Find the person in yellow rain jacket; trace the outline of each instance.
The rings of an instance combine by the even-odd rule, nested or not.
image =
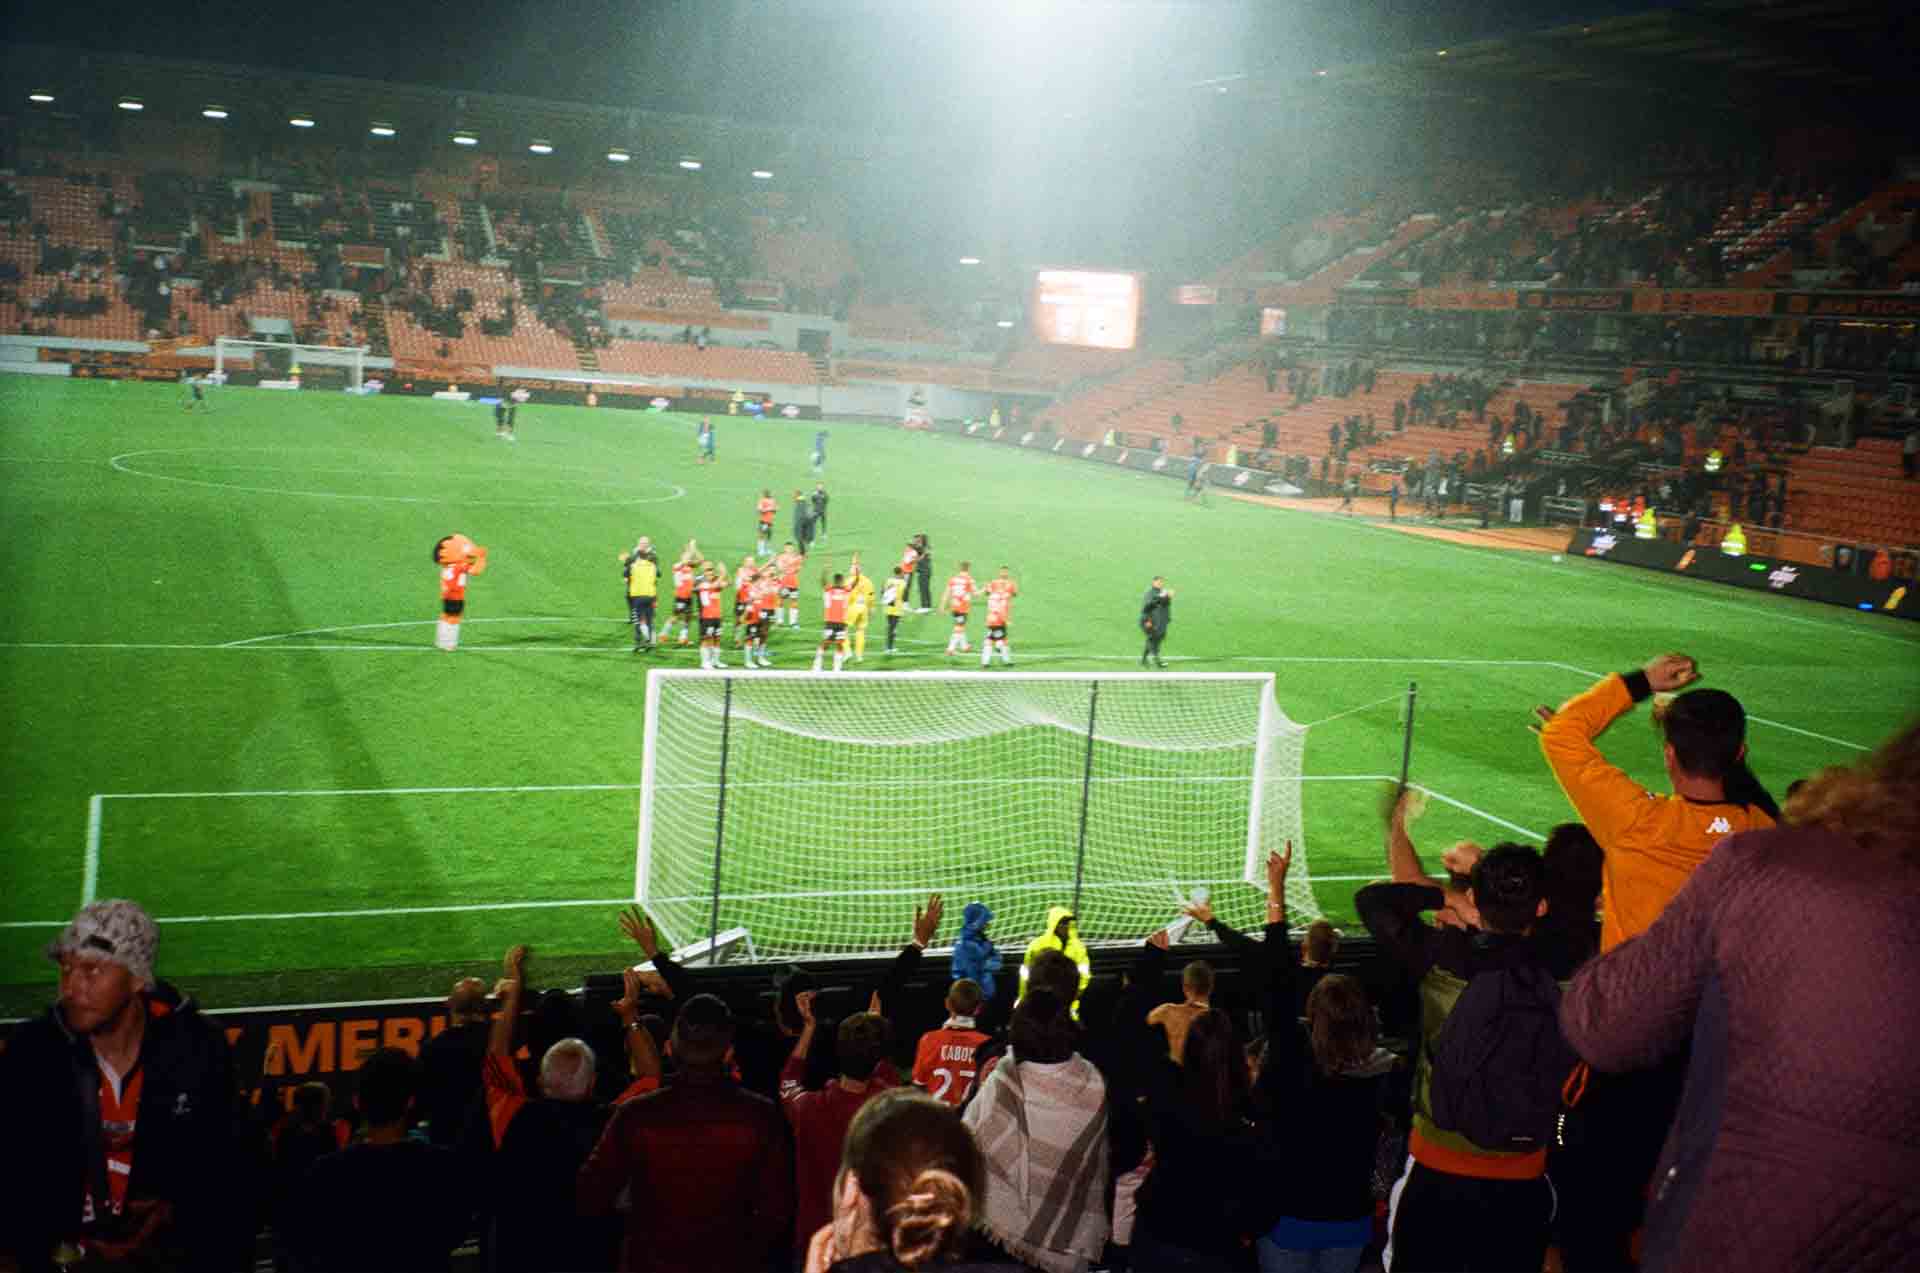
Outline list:
[[[1075,963],[1079,971],[1079,986],[1083,994],[1090,981],[1090,958],[1086,947],[1078,933],[1075,917],[1070,907],[1054,906],[1048,911],[1045,931],[1029,944],[1020,972],[1018,998],[1024,998],[1027,992],[1033,963],[1046,951],[1060,951]],[[1073,1008],[1077,1017],[1078,1001]]]

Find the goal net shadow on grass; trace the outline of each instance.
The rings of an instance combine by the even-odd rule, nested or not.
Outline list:
[[[716,932],[745,928],[760,960],[882,955],[898,948],[913,908],[935,891],[945,895],[952,932],[967,902],[983,901],[994,911],[993,931],[1023,937],[1040,932],[1049,907],[1072,906],[1090,946],[1137,941],[1174,917],[1196,889],[1207,889],[1220,916],[1236,926],[1259,926],[1266,852],[1292,840],[1297,854],[1288,886],[1290,916],[1302,922],[1317,916],[1302,827],[1300,770],[1306,733],[1274,703],[1272,674],[929,673],[736,675],[655,670],[650,677],[635,894],[674,946],[692,946]]]

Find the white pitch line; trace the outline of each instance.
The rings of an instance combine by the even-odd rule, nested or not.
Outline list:
[[[586,899],[376,908],[369,909],[186,916],[155,916],[156,924],[195,924],[234,921],[267,921],[367,917],[383,917],[451,913],[470,913],[514,910],[595,907],[599,906],[622,907],[631,904],[632,897],[614,899]]]
[[[143,792],[102,793],[93,799],[196,799],[254,797],[301,797],[504,793],[639,790],[638,784],[534,784],[529,785],[477,786],[428,786],[391,788],[265,789],[254,790]]]
[[[329,626],[292,632],[262,635],[223,643],[218,648],[239,648],[259,643],[289,639],[306,636],[369,630],[433,626],[438,620],[429,619]],[[531,616],[527,617],[501,617],[465,619],[462,626],[484,623],[611,623],[625,626],[629,621],[623,618],[596,617],[578,618],[555,616]]]
[[[86,906],[94,901],[97,888],[99,870],[103,804],[103,796],[97,793],[89,797],[86,837],[83,859],[83,881],[81,906]]]
[[[1430,797],[1530,838],[1543,841],[1546,837],[1541,833],[1521,826],[1417,783],[1410,783],[1409,786],[1426,793]]]

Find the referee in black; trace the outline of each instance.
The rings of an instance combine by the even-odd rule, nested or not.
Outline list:
[[[1146,593],[1140,615],[1140,624],[1145,634],[1145,646],[1141,659],[1141,667],[1147,667],[1150,657],[1157,667],[1164,670],[1167,666],[1159,651],[1171,621],[1171,604],[1175,593],[1165,587],[1163,576],[1154,576]]]

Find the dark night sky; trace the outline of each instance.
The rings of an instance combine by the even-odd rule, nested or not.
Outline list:
[[[167,57],[761,120],[855,126],[879,110],[936,109],[978,85],[982,61],[1005,49],[1004,1],[795,0],[482,0],[303,6],[247,0],[91,0],[11,6],[0,27],[7,40]],[[1037,6],[1026,0],[1022,11],[1052,11],[1065,40],[1109,39],[1148,12],[1177,13],[1179,40],[1151,39],[1126,64],[1141,83],[1297,70],[1661,7],[1657,0],[1301,0],[1113,0]]]

